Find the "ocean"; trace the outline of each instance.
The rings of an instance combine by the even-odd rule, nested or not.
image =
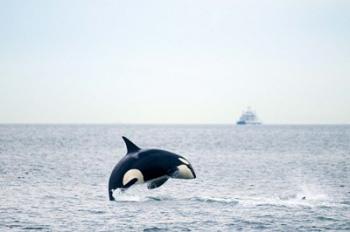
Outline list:
[[[342,125],[272,125],[250,126],[220,125],[0,125],[0,231],[183,231],[350,231],[350,126]],[[114,166],[127,152],[121,136],[126,136],[141,148],[159,148],[171,151],[186,157],[193,166],[198,178],[191,180],[171,179],[158,189],[148,190],[146,185],[139,185],[131,188],[123,194],[119,194],[116,201],[108,201],[108,180]]]

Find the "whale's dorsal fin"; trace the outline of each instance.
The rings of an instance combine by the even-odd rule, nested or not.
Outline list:
[[[127,149],[127,153],[131,153],[136,152],[140,150],[141,149],[137,146],[127,138],[123,136],[122,137],[126,145]]]

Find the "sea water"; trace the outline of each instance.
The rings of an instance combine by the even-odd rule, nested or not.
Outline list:
[[[197,125],[0,125],[0,231],[24,231],[28,230],[53,231],[267,231],[350,231],[350,126],[269,126]],[[108,180],[114,166],[127,151],[120,136],[126,136],[141,147],[166,149],[184,156],[191,162],[197,175],[195,180],[186,180],[171,179],[158,189],[148,190],[145,184],[133,187],[123,194],[116,194],[117,201],[108,201]]]

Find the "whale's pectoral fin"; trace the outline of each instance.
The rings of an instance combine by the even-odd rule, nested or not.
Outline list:
[[[165,183],[168,179],[168,177],[163,177],[152,181],[148,183],[147,188],[150,189],[154,189],[159,187]]]
[[[128,183],[126,183],[123,187],[123,189],[126,189],[130,187],[138,181],[138,179],[136,178],[131,179]]]
[[[177,178],[179,174],[179,170],[177,168],[173,168],[169,170],[168,170],[167,174],[172,178]]]

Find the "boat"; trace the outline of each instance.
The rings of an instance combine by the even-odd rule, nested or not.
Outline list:
[[[261,122],[258,118],[255,112],[249,108],[247,110],[242,112],[242,114],[237,122],[237,125],[260,125],[261,123]]]

